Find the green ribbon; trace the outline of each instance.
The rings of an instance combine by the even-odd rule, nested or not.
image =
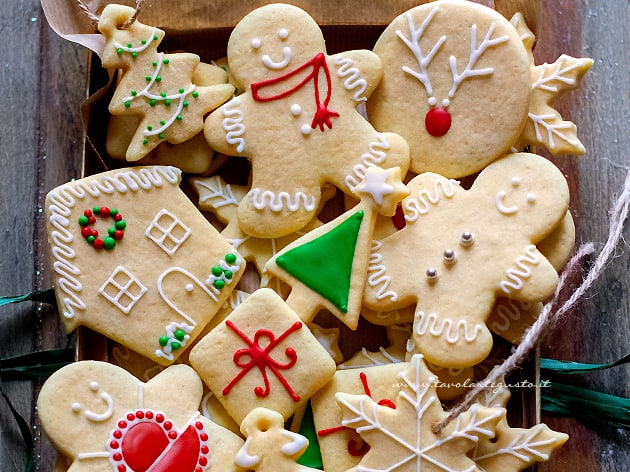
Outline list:
[[[607,394],[554,381],[545,381],[545,386],[541,390],[541,410],[562,416],[573,417],[592,427],[613,427],[630,429],[630,399]],[[547,359],[540,359],[541,374],[554,375],[569,375],[585,373],[612,368],[630,362],[630,354],[620,359],[606,364],[589,364]]]
[[[0,297],[0,306],[2,306],[13,303],[17,303],[21,302],[28,301],[40,302],[50,304],[55,304],[56,302],[53,288],[48,288],[50,289],[34,291],[30,293],[22,295],[12,296],[8,296]]]

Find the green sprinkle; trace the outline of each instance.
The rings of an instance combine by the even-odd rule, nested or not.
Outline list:
[[[135,97],[136,95],[137,97],[137,92],[136,90],[132,90],[131,93],[131,95]]]
[[[161,76],[157,75],[155,80],[157,81],[155,82],[161,82],[162,79]]]
[[[194,91],[193,90],[192,95],[194,98],[198,98],[199,95],[198,91]]]
[[[148,144],[149,140],[146,138],[143,139],[143,144],[146,145]]]
[[[237,261],[237,257],[234,253],[230,253],[225,256],[225,261],[230,264],[232,264]]]
[[[147,82],[150,82],[152,78],[151,76],[146,76],[145,78]]]
[[[152,125],[148,125],[147,128],[148,131],[152,131],[153,129]]]
[[[88,217],[87,217],[84,215],[83,215],[78,218],[78,222],[80,226],[87,226],[89,223]]]
[[[165,133],[159,133],[158,136],[161,140],[162,139],[165,137],[164,134]]]
[[[185,92],[185,89],[183,88],[181,88],[177,91],[181,94]]]
[[[93,236],[88,236],[86,239],[88,243],[92,245],[94,242],[96,238]]]
[[[169,338],[168,336],[161,336],[158,341],[160,345],[164,347],[165,346],[168,344]]]
[[[130,100],[126,100],[124,103],[124,105],[127,109],[128,108],[131,106],[131,102]]]
[[[221,267],[219,266],[213,266],[211,270],[213,276],[218,277],[222,275],[223,271]]]
[[[127,48],[132,48],[133,45],[130,43],[128,43],[127,46]]]
[[[176,330],[174,334],[175,338],[179,340],[180,341],[184,341],[186,333],[183,330],[179,329],[177,330]]]
[[[225,287],[225,283],[222,279],[218,279],[213,282],[214,287],[218,289],[219,290],[223,289]]]
[[[137,52],[133,51],[131,55],[133,56],[131,57],[135,59],[137,56]]]
[[[144,45],[146,44],[146,40],[141,40],[141,44]]]
[[[158,36],[156,34],[153,38],[153,40],[158,40]]]
[[[161,92],[160,95],[163,99],[164,98],[166,97],[166,92]]]
[[[188,107],[189,104],[188,101],[184,101],[183,103],[183,107]]]
[[[122,55],[124,51],[123,50],[122,48],[118,48],[117,50],[117,54],[120,55]]]
[[[168,65],[170,62],[170,60],[168,59],[164,59],[163,62],[163,64]]]
[[[183,117],[180,115],[179,114],[176,118],[176,120],[181,121],[183,120]]]
[[[92,208],[93,213],[98,215],[99,213],[100,215],[100,207],[95,206],[95,207]]]
[[[158,64],[157,61],[153,61],[152,64],[154,67],[157,67]]]
[[[225,270],[224,273],[225,278],[229,280],[233,278],[233,274],[232,271],[228,270]]]
[[[177,350],[181,348],[181,344],[179,342],[175,341],[174,340],[171,344],[171,346],[173,350]]]
[[[166,106],[170,106],[171,104],[171,99],[166,98],[164,102]]]
[[[115,228],[120,230],[124,230],[126,228],[126,224],[125,220],[115,221]]]
[[[150,106],[153,107],[156,105],[156,101],[155,99],[151,99],[149,102]]]
[[[163,125],[167,124],[166,123],[166,121],[164,120],[160,120],[160,124]]]
[[[114,216],[119,213],[117,209],[115,208],[110,208],[110,215],[113,216]]]
[[[107,229],[109,236],[112,236],[113,237],[116,231],[116,228],[112,227]]]
[[[115,239],[109,236],[104,239],[104,247],[106,250],[110,250],[114,248],[116,244],[116,243]]]

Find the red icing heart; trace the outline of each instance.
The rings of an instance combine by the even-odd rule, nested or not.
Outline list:
[[[204,429],[203,423],[199,421],[190,424],[180,433],[163,414],[149,410],[140,410],[129,413],[117,423],[117,429],[112,432],[108,446],[111,461],[117,472],[145,472],[149,470],[156,472],[178,471],[185,472],[202,472],[209,463],[209,457],[208,436]]]

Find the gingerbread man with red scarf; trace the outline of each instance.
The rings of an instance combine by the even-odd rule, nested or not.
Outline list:
[[[239,206],[239,223],[242,230],[256,237],[279,237],[299,230],[316,216],[320,208],[321,187],[329,182],[347,194],[362,181],[367,167],[376,165],[385,168],[400,166],[404,176],[409,164],[409,149],[404,139],[394,133],[376,131],[357,109],[367,99],[382,77],[381,62],[375,54],[366,50],[353,50],[330,56],[326,54],[325,43],[321,30],[313,18],[299,8],[284,4],[273,4],[256,9],[242,19],[233,30],[228,43],[228,58],[229,70],[239,90],[245,90],[206,118],[204,132],[207,140],[214,149],[227,155],[248,157],[252,164],[251,189]]]

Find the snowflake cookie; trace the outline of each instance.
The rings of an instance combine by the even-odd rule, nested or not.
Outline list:
[[[549,161],[533,154],[519,153],[509,155],[492,163],[481,172],[469,190],[463,190],[457,181],[431,173],[420,174],[407,184],[412,194],[402,202],[406,223],[403,229],[373,244],[364,302],[368,307],[382,312],[416,303],[412,340],[415,351],[423,353],[428,361],[440,366],[459,368],[474,365],[486,357],[492,346],[492,337],[485,323],[498,296],[516,300],[537,302],[553,295],[558,277],[556,270],[536,247],[566,216],[569,197],[568,186],[563,174]]]
[[[365,101],[381,78],[382,72],[378,57],[370,51],[355,50],[327,56],[322,32],[314,20],[300,8],[284,4],[273,4],[261,7],[246,15],[236,26],[230,36],[227,53],[230,74],[244,92],[210,114],[205,123],[205,136],[212,147],[226,155],[247,156],[252,162],[252,188],[239,206],[239,221],[241,229],[251,235],[261,237],[278,237],[298,231],[316,216],[324,183],[329,182],[348,194],[360,183],[367,167],[378,165],[382,167],[400,166],[404,175],[408,167],[409,149],[404,139],[392,133],[379,133],[357,110],[357,106]]]
[[[105,7],[99,18],[98,29],[106,37],[102,60],[103,67],[110,69],[123,69],[122,77],[117,86],[109,106],[110,114],[140,117],[135,133],[126,152],[126,160],[136,162],[163,142],[178,143],[184,142],[202,131],[204,115],[229,99],[234,94],[234,86],[227,84],[219,84],[208,86],[199,86],[191,80],[200,62],[199,56],[189,53],[165,54],[156,50],[165,35],[163,30],[134,21],[128,28],[120,28],[135,13],[134,8],[122,5],[110,4]]]
[[[147,166],[110,171],[69,182],[49,192],[46,199],[47,226],[56,295],[65,329],[69,332],[82,324],[162,365],[169,365],[197,338],[203,328],[226,301],[246,268],[244,262],[232,247],[212,226],[179,188],[182,172],[175,167]]]
[[[175,470],[183,472],[222,471],[242,471],[240,467],[234,465],[233,458],[244,443],[240,437],[200,415],[198,409],[202,394],[202,382],[192,368],[183,365],[171,366],[145,384],[121,368],[108,363],[96,361],[81,361],[69,365],[54,373],[44,384],[38,397],[37,408],[45,432],[62,454],[70,459],[73,471],[118,471]]]
[[[505,413],[504,409],[474,405],[454,420],[438,434],[431,429],[447,417],[434,390],[435,377],[424,364],[422,356],[416,353],[398,378],[398,391],[393,401],[395,408],[377,401],[364,394],[357,395],[340,392],[336,394],[337,401],[343,412],[341,426],[354,429],[370,447],[357,466],[358,471],[395,470],[399,472],[476,471],[480,470],[467,454],[481,438],[493,438],[497,424]]]
[[[308,438],[284,428],[284,418],[280,413],[263,407],[258,407],[251,411],[243,420],[241,426],[241,432],[246,437],[246,441],[236,455],[235,462],[238,466],[257,472],[312,472],[319,470],[300,465],[296,461],[309,445]]]
[[[255,407],[265,407],[280,412],[285,418],[289,417],[308,400],[310,396],[331,379],[335,371],[335,364],[325,348],[321,345],[294,311],[271,289],[262,288],[256,291],[242,303],[222,322],[208,334],[191,350],[189,359],[192,365],[233,418],[239,423]]]

